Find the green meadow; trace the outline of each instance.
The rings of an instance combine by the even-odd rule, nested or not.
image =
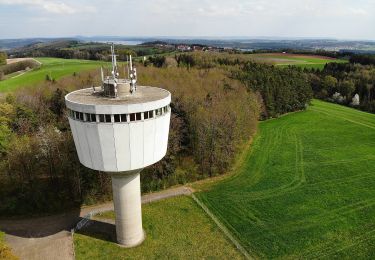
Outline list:
[[[47,75],[50,75],[53,79],[57,80],[65,76],[71,75],[75,72],[77,73],[82,71],[95,69],[102,65],[107,63],[99,61],[94,61],[71,59],[47,58],[37,58],[37,60],[43,64],[40,67],[15,77],[0,81],[0,92],[6,92],[13,91],[19,88],[24,87],[31,87],[45,80]]]
[[[278,53],[266,53],[262,54],[252,54],[250,55],[253,60],[273,64],[277,66],[290,66],[290,65],[299,67],[304,68],[310,68],[319,69],[319,70],[323,69],[325,64],[332,62],[342,63],[346,63],[348,60],[339,59],[335,59],[327,57],[322,56],[306,55],[288,54]]]
[[[338,259],[375,259],[375,115],[337,105],[314,100],[307,111],[294,113],[279,118],[261,122],[257,136],[236,174],[216,184],[204,187],[207,190],[196,194],[241,242],[251,255],[258,258],[276,258],[299,259],[303,258]]]
[[[140,246],[128,249],[119,247],[108,234],[93,233],[89,230],[74,234],[74,241],[76,260],[83,259],[244,259],[241,254],[226,238],[216,225],[194,201],[189,197],[183,196],[168,199],[144,205],[142,210],[143,216],[143,225],[146,235],[146,239]],[[114,212],[103,213],[99,218],[110,219],[114,219]]]

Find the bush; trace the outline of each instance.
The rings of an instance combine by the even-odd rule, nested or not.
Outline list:
[[[0,65],[6,65],[7,54],[4,52],[0,52]]]

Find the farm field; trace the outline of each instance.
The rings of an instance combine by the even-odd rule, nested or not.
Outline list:
[[[348,62],[346,60],[336,59],[322,56],[306,55],[290,54],[278,53],[264,53],[260,54],[250,54],[250,56],[253,60],[273,64],[277,66],[286,66],[291,65],[299,67],[306,68],[323,69],[325,64],[332,62],[344,63]]]
[[[96,234],[85,232],[74,234],[75,255],[77,259],[187,259],[243,259],[241,254],[226,238],[216,225],[194,201],[189,197],[181,196],[143,205],[143,226],[146,233],[146,239],[143,244],[135,248],[130,249],[122,248],[112,242],[108,235],[97,233]],[[110,219],[114,219],[114,211],[100,215],[101,218]]]
[[[98,68],[101,65],[106,63],[98,61],[79,60],[71,59],[47,58],[37,58],[36,60],[42,63],[41,67],[28,72],[19,76],[12,78],[6,80],[0,81],[0,92],[6,92],[13,91],[21,87],[27,86],[31,86],[45,80],[46,75],[51,75],[52,78],[56,80],[68,75],[71,75],[75,72],[94,69]]]
[[[337,105],[314,100],[307,111],[295,113],[260,123],[259,130],[251,149],[236,174],[216,184],[206,184],[197,196],[233,233],[241,242],[251,255],[260,258],[276,258],[299,259],[303,258],[342,259],[375,259],[375,115]]]

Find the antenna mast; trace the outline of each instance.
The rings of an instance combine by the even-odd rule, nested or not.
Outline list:
[[[130,92],[133,93],[137,90],[137,74],[136,69],[134,66],[133,68],[132,57],[133,56],[129,55],[130,71],[130,88],[131,86]]]
[[[114,87],[115,97],[119,96],[118,95],[118,91],[117,86],[118,78],[119,74],[117,70],[117,61],[114,49],[114,43],[112,43],[111,48],[112,67],[112,74],[114,82]]]

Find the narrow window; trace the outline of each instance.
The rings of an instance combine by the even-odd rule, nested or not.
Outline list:
[[[96,115],[94,114],[90,114],[91,120],[91,122],[96,122]]]
[[[131,114],[130,115],[130,121],[135,121],[136,119],[136,117],[134,113],[133,113]]]
[[[157,109],[156,111],[155,109],[156,115],[156,116],[160,116],[161,114],[161,109]]]
[[[149,118],[153,118],[154,117],[153,112],[154,111],[149,111]]]
[[[90,114],[85,113],[85,116],[84,114],[85,121],[90,122],[91,122],[91,119]]]
[[[107,115],[106,113],[105,117],[105,121],[108,123],[111,123],[111,115]]]
[[[136,118],[137,122],[138,120],[142,120],[142,118],[141,113],[136,113]]]
[[[144,113],[144,118],[145,120],[149,118],[149,112],[147,111],[145,112]]]
[[[83,114],[82,112],[79,112],[79,119],[82,121],[84,121]]]
[[[127,115],[125,114],[121,114],[121,122],[127,122]]]
[[[101,113],[99,116],[99,121],[101,122],[105,122],[104,117],[103,113],[102,115]]]
[[[117,123],[121,121],[120,119],[120,115],[119,114],[115,114],[114,117],[114,122],[116,122]]]

